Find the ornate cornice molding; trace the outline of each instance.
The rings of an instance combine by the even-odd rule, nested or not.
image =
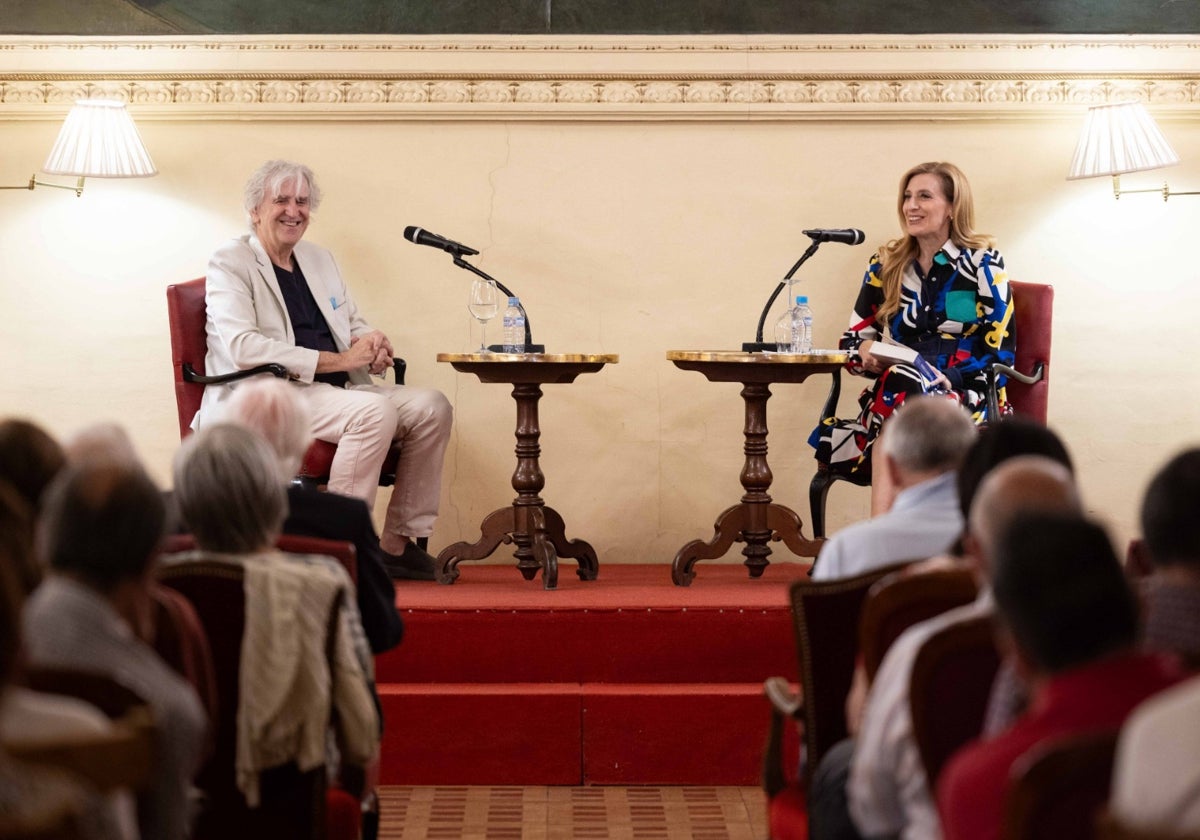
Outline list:
[[[748,38],[541,40],[488,38],[456,39],[301,38],[109,39],[0,39],[0,118],[56,118],[75,98],[113,96],[138,107],[138,119],[489,119],[988,119],[1077,114],[1083,106],[1128,98],[1142,99],[1164,112],[1193,114],[1200,100],[1199,38],[1036,39],[1032,38],[878,38],[874,40]]]

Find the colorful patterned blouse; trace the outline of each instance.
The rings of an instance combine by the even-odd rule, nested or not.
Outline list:
[[[986,368],[996,362],[1012,366],[1014,361],[1015,335],[1014,310],[1003,256],[995,249],[961,249],[948,240],[934,257],[931,271],[923,277],[915,261],[902,274],[901,307],[883,331],[875,316],[884,299],[879,256],[875,253],[865,274],[848,328],[838,344],[842,349],[854,350],[864,341],[882,338],[881,332],[890,335],[891,339],[914,349],[948,377],[955,390],[965,392],[967,405],[974,410],[982,405],[986,391]],[[860,358],[854,353],[846,366],[853,373],[864,374]]]

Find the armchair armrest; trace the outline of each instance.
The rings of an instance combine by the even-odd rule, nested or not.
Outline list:
[[[251,377],[268,373],[278,378],[287,379],[289,375],[285,367],[277,363],[270,363],[243,370],[233,372],[228,374],[211,376],[198,374],[189,363],[183,363],[182,368],[183,381],[205,385],[227,384]],[[404,384],[407,363],[405,359],[398,357],[393,357],[393,368],[396,385]]]
[[[285,367],[277,363],[270,363],[243,370],[237,371],[227,374],[210,376],[198,374],[189,363],[183,363],[182,368],[183,381],[206,385],[215,384],[224,384],[267,373],[279,378],[287,379],[289,375]]]
[[[991,365],[987,371],[987,409],[989,421],[993,420],[999,416],[998,389],[997,382],[999,375],[1007,377],[1027,385],[1032,385],[1043,380],[1045,366],[1044,362],[1037,362],[1030,374],[1025,374],[1010,366],[998,363]]]
[[[764,694],[771,703],[771,716],[767,742],[764,749],[762,772],[762,787],[768,798],[772,798],[789,785],[789,775],[785,766],[784,747],[784,721],[800,719],[803,715],[803,696],[792,691],[785,677],[776,676],[767,679],[764,683]]]

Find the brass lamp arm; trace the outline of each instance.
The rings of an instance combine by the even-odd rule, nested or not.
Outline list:
[[[1171,191],[1168,185],[1165,182],[1161,188],[1148,188],[1129,190],[1122,190],[1120,187],[1120,175],[1113,175],[1113,186],[1114,196],[1118,201],[1122,194],[1147,193],[1152,193],[1161,194],[1165,203],[1171,196],[1190,195],[1200,195],[1200,191]]]
[[[37,186],[64,189],[74,191],[77,197],[81,196],[83,190],[85,178],[80,175],[75,185],[57,184],[38,180],[36,174],[31,176],[27,184],[14,186],[0,185],[0,189],[19,189],[32,190]]]

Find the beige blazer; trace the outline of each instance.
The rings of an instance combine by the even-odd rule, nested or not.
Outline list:
[[[297,346],[290,318],[269,257],[254,234],[247,234],[220,247],[209,261],[206,286],[207,330],[206,372],[213,376],[270,363],[283,363],[295,383],[308,386],[313,382],[319,351]],[[348,348],[352,338],[372,331],[354,304],[331,252],[321,247],[301,240],[293,251],[319,308],[328,324],[339,352]],[[239,383],[227,385],[206,387],[200,409],[192,423],[193,429],[212,420],[217,407]],[[371,384],[367,367],[349,372],[352,384]]]

